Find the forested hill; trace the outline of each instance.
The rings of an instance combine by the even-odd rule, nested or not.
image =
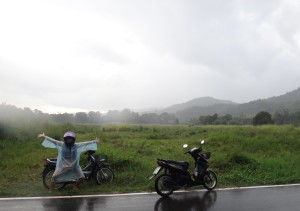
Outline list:
[[[227,115],[234,117],[253,118],[258,113],[262,111],[266,111],[282,119],[285,119],[280,122],[291,122],[290,120],[299,114],[299,122],[300,120],[300,88],[279,96],[265,99],[261,99],[242,104],[238,104],[227,100],[220,100],[210,97],[204,97],[195,99],[184,103],[173,105],[161,110],[140,113],[125,109],[121,111],[109,111],[104,114],[92,111],[86,113],[84,112],[70,113],[48,114],[36,109],[32,110],[29,108],[19,108],[13,105],[8,105],[4,103],[0,104],[0,123],[4,121],[11,120],[26,119],[30,121],[34,119],[42,120],[60,124],[70,123],[75,124],[88,124],[123,123],[146,124],[185,124],[192,119],[199,119],[200,117],[212,115],[216,114],[220,117]]]
[[[200,97],[186,102],[184,103],[173,105],[164,109],[156,112],[161,113],[165,112],[170,113],[176,113],[182,111],[186,109],[190,110],[193,108],[198,108],[196,107],[203,108],[204,108],[217,105],[237,105],[237,103],[227,100],[223,100],[217,99],[210,97]]]
[[[266,111],[272,113],[280,111],[296,112],[300,112],[300,88],[298,88],[298,89],[276,97],[273,97],[265,99],[261,99],[242,104],[239,105],[234,108],[230,108],[224,112],[234,116],[244,114],[242,115],[252,116],[261,111]]]
[[[272,114],[279,112],[287,112],[294,113],[300,111],[300,88],[282,95],[265,99],[261,99],[241,104],[238,104],[231,101],[225,100],[220,100],[210,97],[205,97],[199,98],[189,101],[185,103],[173,105],[161,110],[156,111],[157,115],[163,112],[172,113],[178,118],[180,122],[185,122],[191,120],[189,119],[198,118],[201,116],[211,115],[215,114],[222,115],[230,114],[230,115],[238,117],[238,116],[251,117],[255,116],[258,112],[262,111],[266,111]]]
[[[266,101],[274,103],[284,103],[299,102],[300,98],[300,88],[299,88],[295,90],[287,93],[286,94],[275,97],[273,97],[266,99]]]

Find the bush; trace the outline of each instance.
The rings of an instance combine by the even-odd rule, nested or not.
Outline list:
[[[270,124],[274,124],[274,122],[272,118],[271,114],[265,111],[261,111],[263,112],[259,112],[253,119],[253,125],[259,125]]]

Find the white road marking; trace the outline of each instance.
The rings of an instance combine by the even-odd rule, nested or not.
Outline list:
[[[54,199],[73,198],[78,198],[97,197],[112,197],[129,196],[148,195],[158,194],[155,192],[140,192],[138,193],[130,193],[110,194],[104,194],[84,195],[80,195],[60,196],[48,196],[28,197],[14,197],[0,198],[0,201],[11,200],[27,200],[46,199]],[[286,184],[284,185],[273,185],[257,186],[239,187],[225,188],[215,189],[215,191],[238,190],[247,189],[253,189],[268,188],[285,187],[296,186],[300,186],[300,184]],[[201,192],[208,191],[205,189],[200,189],[202,190],[175,191],[175,193],[190,192]]]

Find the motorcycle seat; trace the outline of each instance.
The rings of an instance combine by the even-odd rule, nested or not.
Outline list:
[[[174,160],[162,159],[157,159],[167,163],[180,165],[181,166],[185,168],[186,170],[189,166],[189,163],[185,161],[178,161]]]
[[[52,162],[56,162],[57,160],[57,158],[50,158],[48,159]]]
[[[57,158],[47,158],[47,161],[52,164],[56,164],[57,162]]]

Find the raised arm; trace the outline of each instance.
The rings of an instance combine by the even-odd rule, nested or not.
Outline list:
[[[81,147],[81,146],[85,146],[91,144],[100,142],[100,141],[97,137],[96,139],[91,141],[81,142],[77,143],[77,145]]]
[[[95,144],[101,141],[97,138],[96,139],[92,141],[82,142],[76,143],[76,144],[81,152],[89,150],[97,150],[97,144]]]
[[[39,138],[43,138],[45,139],[43,143],[44,146],[47,147],[51,147],[52,149],[53,145],[52,147],[50,143],[50,145],[46,143],[45,142],[46,139],[48,141],[55,145],[61,146],[63,143],[64,142],[58,141],[52,138],[47,136],[43,133],[44,134],[38,134],[37,137]]]

